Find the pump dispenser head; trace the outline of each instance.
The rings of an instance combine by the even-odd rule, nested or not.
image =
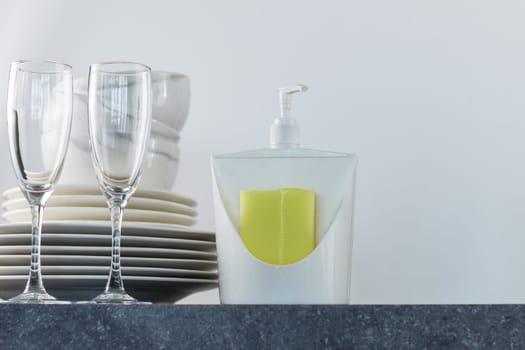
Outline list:
[[[290,148],[299,147],[299,126],[295,119],[290,117],[291,103],[293,94],[307,91],[307,85],[296,85],[294,86],[278,88],[280,100],[280,111],[281,113],[280,117],[275,119],[270,129],[270,146],[273,148],[284,148],[288,147]]]

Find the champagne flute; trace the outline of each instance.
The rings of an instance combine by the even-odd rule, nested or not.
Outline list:
[[[139,302],[125,292],[121,274],[120,255],[121,229],[123,211],[128,201],[135,191],[141,175],[144,155],[149,139],[151,119],[151,69],[145,65],[129,62],[109,62],[90,65],[88,91],[89,134],[92,159],[99,184],[106,198],[110,209],[112,232],[112,251],[110,272],[105,291],[92,301],[99,303],[111,303],[126,304]]]
[[[32,238],[31,259],[29,276],[24,292],[8,301],[15,303],[62,303],[46,292],[42,281],[40,257],[42,222],[45,203],[52,193],[61,171],[69,140],[72,116],[72,71],[69,65],[47,61],[18,61],[11,64],[10,69],[7,106],[7,114],[9,145],[11,158],[18,184],[30,207],[32,216]]]

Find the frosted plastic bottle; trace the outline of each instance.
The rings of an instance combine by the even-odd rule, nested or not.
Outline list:
[[[229,154],[212,156],[213,187],[219,273],[219,289],[221,302],[225,304],[347,304],[349,299],[352,252],[353,200],[357,159],[356,155],[299,148],[299,130],[296,121],[289,116],[292,93],[306,91],[306,86],[295,86],[280,89],[281,105],[281,117],[276,119],[271,127],[270,148]],[[315,192],[315,249],[301,260],[289,264],[279,265],[268,263],[256,257],[244,243],[240,235],[241,213],[240,192],[245,191],[287,189],[285,188],[303,189]]]

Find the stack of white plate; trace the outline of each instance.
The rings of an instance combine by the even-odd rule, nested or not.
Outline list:
[[[156,302],[174,302],[192,293],[217,287],[217,274],[215,236],[212,232],[194,230],[188,227],[195,223],[196,202],[190,198],[172,193],[152,190],[136,191],[124,213],[124,221],[122,229],[122,259],[124,282],[128,293],[140,300]],[[111,232],[109,220],[109,211],[100,190],[96,186],[64,185],[57,187],[45,208],[42,241],[42,264],[45,285],[49,292],[59,298],[69,300],[87,300],[95,296],[103,290],[109,271],[111,248]],[[9,224],[0,225],[0,297],[8,298],[22,292],[29,270],[31,233],[29,209],[19,189],[10,189],[3,193],[3,217]]]

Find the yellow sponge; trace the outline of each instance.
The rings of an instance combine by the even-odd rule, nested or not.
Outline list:
[[[304,258],[314,250],[316,239],[316,195],[314,191],[296,188],[284,188],[275,190],[256,190],[240,191],[240,235],[245,245],[254,256],[261,260],[270,264],[279,265],[291,264]]]

